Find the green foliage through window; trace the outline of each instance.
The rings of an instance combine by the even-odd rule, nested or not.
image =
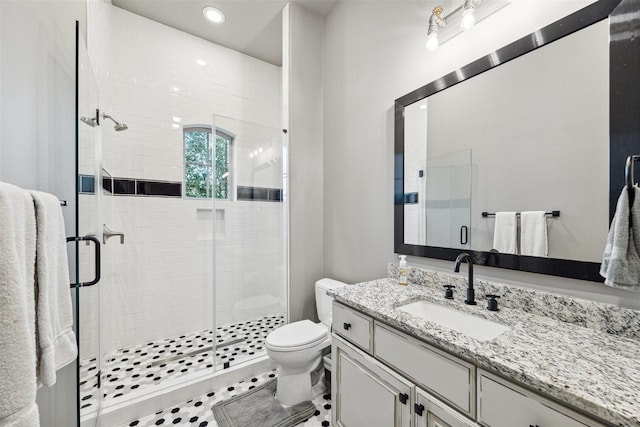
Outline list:
[[[211,130],[207,128],[184,128],[185,179],[185,197],[202,198],[211,198],[213,193],[217,199],[228,199],[230,191],[229,187],[230,183],[229,176],[230,172],[229,163],[231,138],[219,132],[215,139],[215,187],[214,183],[213,152],[211,144]]]

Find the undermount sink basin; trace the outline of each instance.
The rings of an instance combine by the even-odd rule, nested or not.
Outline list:
[[[398,307],[398,310],[414,315],[422,319],[451,329],[466,335],[480,341],[488,341],[497,337],[511,328],[501,324],[472,315],[429,302],[425,301],[417,301]]]

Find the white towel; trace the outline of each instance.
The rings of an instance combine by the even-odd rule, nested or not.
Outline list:
[[[520,238],[520,254],[529,256],[544,257],[548,257],[548,243],[547,230],[546,215],[544,211],[523,211],[520,216],[521,237]]]
[[[630,210],[628,191],[625,187],[618,200],[614,217],[611,225],[600,271],[600,275],[605,278],[605,284],[611,286],[629,290],[640,291],[640,190],[634,185],[635,199],[633,206]]]
[[[493,248],[501,253],[510,254],[517,254],[517,223],[516,212],[497,212],[495,216],[494,235]]]
[[[34,271],[36,251],[36,226],[32,199],[27,192],[10,184],[0,183],[0,426],[38,427],[39,423],[38,409],[35,402],[36,396],[36,362],[34,312]]]
[[[63,215],[58,198],[50,194],[36,191],[30,191],[35,203],[37,237],[36,242],[36,326],[38,341],[38,380],[48,387],[56,383],[56,371],[75,360],[78,354],[75,336],[72,328],[73,318],[65,232]]]

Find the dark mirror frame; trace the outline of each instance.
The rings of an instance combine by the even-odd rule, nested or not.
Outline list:
[[[626,157],[632,154],[640,154],[640,85],[638,77],[640,73],[640,37],[632,37],[640,31],[640,19],[633,16],[640,8],[640,0],[600,0],[500,49],[395,100],[394,201],[394,233],[395,253],[453,261],[462,250],[449,248],[404,244],[404,108],[422,99],[477,75],[605,19],[610,18],[610,197],[610,220],[613,216],[617,200],[624,185],[624,168]],[[605,280],[599,275],[600,263],[526,256],[479,251],[466,251],[472,255],[475,264],[598,282]],[[602,242],[603,251],[607,242]]]

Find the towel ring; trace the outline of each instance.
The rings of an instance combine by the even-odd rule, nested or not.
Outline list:
[[[634,163],[640,161],[640,155],[631,155],[627,157],[625,168],[625,177],[626,187],[628,191],[629,197],[629,201],[630,207],[633,206],[634,201],[635,197],[635,192],[633,191],[634,181]]]

